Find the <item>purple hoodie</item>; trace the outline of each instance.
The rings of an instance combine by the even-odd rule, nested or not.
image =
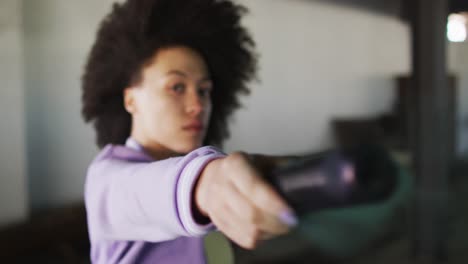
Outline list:
[[[88,170],[85,186],[85,199],[89,232],[91,244],[91,259],[94,264],[109,263],[206,263],[202,236],[214,228],[212,224],[200,225],[193,218],[191,205],[193,186],[202,170],[208,162],[226,155],[214,147],[203,147],[195,150],[184,156],[157,161],[143,152],[142,148],[134,140],[128,139],[125,146],[117,145],[107,145],[92,162]]]

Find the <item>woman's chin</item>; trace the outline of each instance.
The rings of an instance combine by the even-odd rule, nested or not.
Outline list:
[[[178,152],[182,154],[186,154],[191,152],[202,146],[202,143],[198,142],[190,142],[188,143],[183,145],[178,148]]]

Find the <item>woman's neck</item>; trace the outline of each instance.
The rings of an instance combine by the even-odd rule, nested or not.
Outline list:
[[[160,160],[167,159],[172,157],[176,157],[182,155],[179,153],[177,153],[156,142],[152,141],[149,139],[132,131],[131,136],[130,134],[131,139],[135,141],[136,144],[140,147],[142,151],[156,160]]]

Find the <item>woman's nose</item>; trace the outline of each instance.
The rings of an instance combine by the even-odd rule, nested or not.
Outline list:
[[[198,92],[190,92],[187,97],[186,107],[187,113],[194,115],[198,115],[204,111],[204,104],[203,99],[196,93]]]

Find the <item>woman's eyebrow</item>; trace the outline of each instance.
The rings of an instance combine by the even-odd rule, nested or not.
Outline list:
[[[166,75],[178,75],[183,77],[187,77],[187,76],[184,72],[177,70],[171,70],[167,72]]]
[[[187,74],[179,70],[172,70],[168,71],[166,75],[176,75],[184,77],[187,77]],[[205,76],[201,78],[199,82],[206,82],[206,81],[210,82],[213,80],[209,77],[211,76]]]

